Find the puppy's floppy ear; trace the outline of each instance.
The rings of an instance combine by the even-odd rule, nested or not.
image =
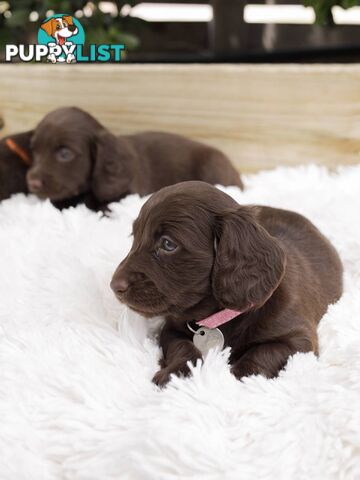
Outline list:
[[[71,16],[65,16],[67,15],[63,16],[63,20],[65,20],[68,24],[69,25],[73,25],[73,17]]]
[[[56,21],[52,18],[42,24],[40,28],[44,30],[49,36],[53,36],[55,30],[54,21],[56,24]]]
[[[131,164],[134,160],[134,153],[126,140],[116,136],[103,129],[96,136],[93,155],[94,159],[94,164],[91,182],[91,188],[94,195],[100,202],[108,202],[113,201],[130,192],[130,184],[132,179],[131,170]]]
[[[259,308],[268,300],[279,284],[284,274],[286,261],[285,254],[278,241],[267,232],[256,220],[251,208],[242,207],[235,211],[226,212],[218,221],[217,225],[218,235],[218,241],[212,281],[214,296],[224,308],[230,308],[236,310],[245,311],[251,308]]]

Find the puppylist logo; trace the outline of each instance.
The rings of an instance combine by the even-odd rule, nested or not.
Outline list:
[[[45,60],[52,63],[103,62],[120,62],[122,59],[122,52],[126,47],[122,44],[90,44],[88,54],[84,54],[85,34],[84,30],[78,19],[68,14],[54,14],[46,19],[41,25],[38,31],[38,44],[34,45],[6,45],[5,62],[11,62],[16,58],[24,62],[42,62]]]

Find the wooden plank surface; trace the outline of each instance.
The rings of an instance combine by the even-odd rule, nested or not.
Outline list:
[[[106,126],[116,133],[127,133],[145,130],[165,130],[190,136],[218,147],[228,154],[241,171],[252,171],[282,165],[293,165],[314,162],[332,167],[341,164],[357,163],[360,159],[360,65],[152,65],[4,65],[0,66],[0,116],[6,124],[1,134],[25,130],[33,127],[48,111],[64,105],[76,105],[90,111]]]

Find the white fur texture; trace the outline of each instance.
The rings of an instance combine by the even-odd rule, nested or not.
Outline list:
[[[340,169],[336,174],[311,166],[291,169],[283,168],[246,177],[247,191],[230,188],[224,189],[241,203],[258,203],[296,210],[311,219],[338,248],[345,266],[345,291],[341,301],[329,308],[319,327],[321,354],[319,360],[312,354],[299,354],[290,359],[285,371],[275,381],[253,376],[240,383],[228,372],[227,353],[211,351],[204,364],[193,369],[193,377],[186,379],[173,378],[167,389],[161,391],[150,382],[161,354],[153,336],[157,325],[131,312],[117,302],[108,286],[112,273],[131,245],[130,228],[144,200],[133,195],[114,205],[111,218],[103,218],[81,206],[60,213],[48,203],[20,195],[0,204],[0,480],[75,480],[270,479],[339,480],[360,478],[360,166]]]

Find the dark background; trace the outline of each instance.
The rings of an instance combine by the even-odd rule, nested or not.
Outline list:
[[[350,25],[337,24],[337,17],[333,12],[337,5],[347,8],[357,6],[357,0],[307,0],[307,6],[312,6],[314,19],[310,24],[297,23],[296,18],[289,21],[283,19],[281,24],[265,18],[248,24],[243,14],[249,2],[241,0],[211,0],[146,1],[88,2],[79,0],[54,2],[48,1],[19,0],[14,2],[4,2],[0,0],[0,40],[1,52],[6,43],[36,43],[37,31],[42,21],[53,12],[74,14],[81,22],[85,30],[87,43],[124,43],[126,47],[126,62],[285,62],[358,62],[360,55],[360,23],[360,13],[353,9],[348,10]],[[171,10],[179,3],[189,7],[190,17],[194,3],[212,10],[211,19],[199,19],[196,14],[190,21],[179,21],[176,11]],[[152,4],[158,4],[166,14],[172,16],[171,20],[144,19],[144,7],[155,8]],[[302,3],[295,0],[268,0],[267,4],[258,0],[250,0],[250,4],[264,5],[271,8],[290,4],[301,7]]]

